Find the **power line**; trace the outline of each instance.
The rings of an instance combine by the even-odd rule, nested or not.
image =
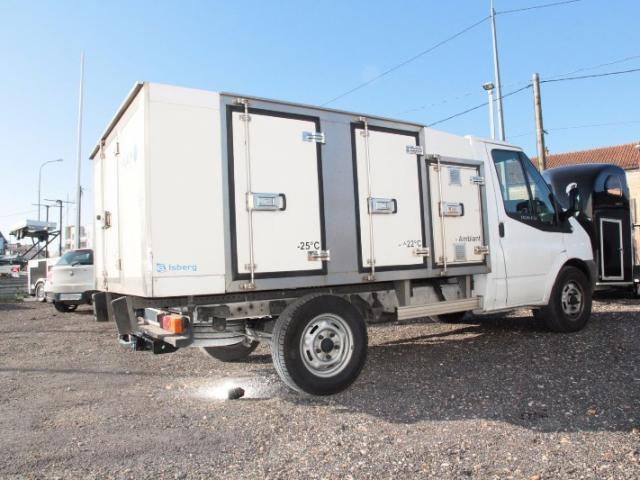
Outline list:
[[[0,218],[4,218],[17,216],[31,214],[37,212],[34,210],[31,210],[27,211],[19,212],[11,214],[1,215]]]
[[[378,75],[352,88],[320,105],[325,106],[338,100],[374,82],[387,75],[412,62],[460,36],[487,21],[491,17],[487,16],[482,19],[472,24],[460,31],[449,37],[422,51],[408,59],[390,68]]]
[[[546,83],[568,81],[586,79],[602,77],[632,73],[636,72],[640,72],[640,68],[635,68],[637,69],[632,69],[621,71],[607,72],[599,74],[595,74],[579,76],[559,78],[543,80],[540,81],[540,83]]]
[[[568,81],[596,78],[604,77],[608,76],[625,74],[629,73],[640,72],[640,68],[621,71],[608,72],[597,74],[579,76],[545,80],[541,80],[540,83],[546,83]],[[486,106],[490,102],[484,102],[484,103],[468,109],[433,123],[426,126],[430,127],[452,119]],[[502,99],[519,92],[532,86],[532,84],[529,84],[508,94],[502,96]]]
[[[483,107],[487,106],[489,103],[487,100],[486,102],[450,116],[432,123],[425,125],[428,127],[432,127],[458,117],[466,114]],[[524,90],[532,87],[531,83],[514,91],[508,93],[502,96],[503,99],[518,93]]]
[[[363,88],[395,71],[425,55],[446,44],[483,23],[491,18],[491,16],[487,16],[470,25],[430,47],[407,59],[366,81],[361,83],[329,100],[320,106],[326,106],[350,94]],[[513,13],[568,4],[579,2],[583,0],[567,0],[517,9],[496,12],[496,15]]]
[[[637,59],[640,59],[640,55],[633,55],[620,59],[596,65],[586,67],[582,67],[567,73],[561,74],[548,75],[547,78],[552,79],[572,75],[581,72],[595,69],[603,67],[626,62]]]
[[[496,12],[496,15],[516,13],[526,11],[563,5],[579,2],[583,0],[567,0],[565,1],[560,1],[546,4],[527,7]]]
[[[484,94],[484,91],[480,89],[474,89],[476,90],[447,97],[439,101],[412,108],[397,112],[393,115],[403,115],[416,112],[445,104],[449,102],[458,100],[472,96]],[[640,55],[634,55],[595,65],[581,67],[571,71],[560,74],[544,75],[548,79],[553,79],[575,74],[581,72],[627,62],[633,60],[640,59]],[[506,88],[520,86],[529,82],[527,79],[526,81],[514,82],[502,86]]]
[[[545,128],[545,132],[576,129],[589,128],[611,126],[616,126],[634,124],[640,124],[640,120],[629,120],[631,121],[614,122],[606,123],[590,124],[578,125],[559,127],[549,128]],[[510,136],[509,139],[517,138],[527,136],[535,133],[535,131],[528,131],[530,132]]]

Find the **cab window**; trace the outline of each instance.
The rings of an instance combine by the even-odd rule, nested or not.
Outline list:
[[[498,177],[506,213],[511,217],[528,224],[544,228],[556,225],[556,211],[549,187],[528,158],[520,152],[503,150],[494,150],[492,154]]]
[[[547,225],[556,225],[556,210],[552,200],[551,192],[549,187],[533,164],[525,155],[521,154],[523,163],[529,182],[532,201],[537,221]]]

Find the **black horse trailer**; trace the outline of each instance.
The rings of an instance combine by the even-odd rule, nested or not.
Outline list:
[[[639,266],[635,264],[634,244],[633,239],[634,227],[631,200],[624,170],[617,166],[609,164],[582,164],[559,167],[544,171],[543,176],[552,189],[558,202],[567,208],[570,202],[569,193],[574,186],[578,189],[579,211],[577,219],[589,234],[598,268],[598,277],[596,286],[601,288],[618,287],[631,287],[638,295],[639,291]]]

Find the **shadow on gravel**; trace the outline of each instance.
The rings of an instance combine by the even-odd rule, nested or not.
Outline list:
[[[20,310],[33,309],[33,307],[25,304],[23,303],[19,303],[14,302],[10,303],[0,303],[0,312],[3,311]]]
[[[445,332],[402,339],[370,346],[368,363],[359,381],[347,391],[332,398],[331,403],[343,407],[345,411],[361,412],[395,423],[412,423],[420,421],[482,420],[507,422],[530,429],[547,432],[574,431],[627,431],[640,425],[640,327],[640,312],[632,314],[594,313],[590,324],[584,331],[573,334],[556,334],[545,331],[532,317],[480,317],[478,325],[460,324]],[[303,405],[309,400],[299,399]]]

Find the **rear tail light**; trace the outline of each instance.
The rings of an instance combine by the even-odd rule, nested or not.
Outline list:
[[[177,314],[170,314],[164,315],[161,319],[161,327],[165,330],[178,334],[184,333],[186,328],[186,318],[181,315]]]

